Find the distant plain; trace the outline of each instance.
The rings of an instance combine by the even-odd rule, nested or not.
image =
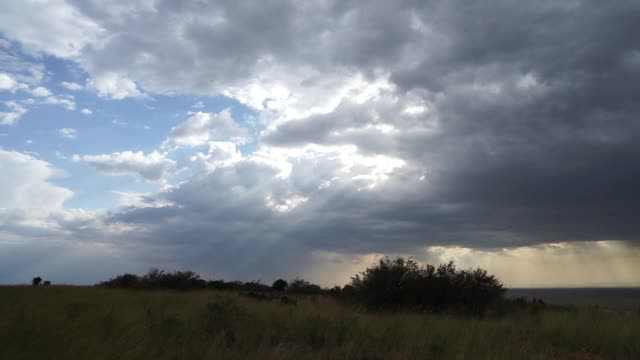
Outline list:
[[[595,306],[615,310],[636,310],[640,311],[640,288],[636,287],[614,288],[603,288],[522,288],[508,289],[506,296],[514,298],[519,297],[530,299],[536,298],[541,299],[546,303],[560,305]]]

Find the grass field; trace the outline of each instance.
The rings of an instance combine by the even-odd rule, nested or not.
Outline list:
[[[0,359],[14,360],[23,359],[640,359],[640,314],[636,312],[615,312],[592,309],[565,310],[547,309],[537,313],[523,312],[481,318],[413,313],[369,313],[344,306],[330,298],[318,297],[298,299],[298,305],[286,305],[276,301],[259,301],[229,292],[198,291],[192,292],[114,290],[101,288],[53,286],[48,287],[0,286]]]

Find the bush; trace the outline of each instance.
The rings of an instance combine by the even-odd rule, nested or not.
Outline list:
[[[120,275],[116,277],[100,283],[99,285],[111,288],[131,288],[140,287],[141,283],[140,278],[134,274],[126,274]]]
[[[294,278],[296,279],[291,280],[285,291],[296,294],[319,294],[322,292],[322,288],[320,286],[311,283],[305,280],[298,278]]]
[[[252,281],[250,282],[240,283],[239,288],[238,290],[256,292],[268,292],[272,291],[272,287],[268,285],[264,284],[263,284],[259,281]]]
[[[430,265],[421,266],[415,261],[399,257],[392,260],[388,258],[381,259],[378,264],[353,277],[350,286],[351,297],[371,308],[380,309],[389,309],[412,308],[439,312],[451,310],[481,314],[491,305],[503,297],[505,290],[502,285],[494,276],[488,275],[486,271],[480,269],[472,270],[457,270],[453,262],[441,265],[436,268]]]
[[[113,288],[157,288],[182,290],[197,289],[203,289],[207,287],[207,282],[199,277],[199,275],[191,271],[186,271],[166,272],[156,269],[151,269],[148,273],[141,277],[134,274],[126,274],[120,275],[107,281],[102,282],[97,285]]]
[[[283,291],[287,288],[288,284],[285,280],[281,279],[278,279],[273,283],[271,288],[276,291]]]

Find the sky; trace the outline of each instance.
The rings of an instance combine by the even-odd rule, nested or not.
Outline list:
[[[431,265],[453,260],[462,268],[483,267],[511,287],[640,286],[640,43],[640,2],[633,0],[506,1],[422,0],[391,1],[271,0],[256,2],[188,0],[2,0],[0,12],[0,284],[27,283],[36,275],[56,283],[91,284],[125,272],[145,273],[149,268],[194,270],[207,278],[270,282],[278,278],[302,277],[324,286],[341,285],[382,256],[405,256]]]

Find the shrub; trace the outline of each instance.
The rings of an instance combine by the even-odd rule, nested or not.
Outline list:
[[[276,291],[283,291],[287,288],[288,284],[285,280],[281,279],[277,279],[279,280],[274,281],[271,288]]]
[[[488,275],[486,271],[480,269],[472,270],[457,270],[453,262],[441,265],[436,268],[430,265],[420,266],[416,261],[399,257],[392,260],[388,258],[381,259],[378,263],[352,278],[349,290],[355,300],[363,303],[371,308],[384,309],[415,308],[424,310],[439,311],[454,310],[481,314],[491,305],[502,297],[505,291],[502,285],[494,276]],[[346,297],[346,292],[344,288],[342,292]]]
[[[136,274],[130,274],[126,274],[120,275],[114,278],[108,279],[110,280],[99,283],[99,286],[103,286],[111,288],[133,288],[141,286],[141,280]]]
[[[311,283],[305,280],[298,278],[294,278],[296,279],[291,280],[285,291],[296,294],[319,294],[322,292],[322,288],[319,286]]]
[[[32,284],[33,286],[37,286],[40,285],[41,281],[42,281],[41,277],[34,277],[32,280]]]
[[[268,285],[264,284],[263,284],[259,281],[252,281],[250,282],[240,283],[239,290],[245,291],[258,292],[268,292],[272,291],[272,287]]]
[[[199,275],[191,271],[186,271],[166,272],[156,269],[151,269],[148,273],[141,277],[134,274],[124,274],[98,284],[102,286],[113,288],[158,288],[184,290],[195,289],[203,289],[207,287],[207,282],[199,277]]]

